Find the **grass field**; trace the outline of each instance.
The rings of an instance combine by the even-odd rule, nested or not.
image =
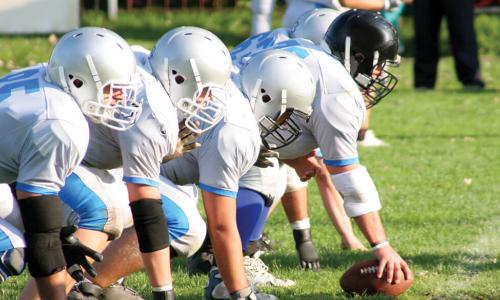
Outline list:
[[[390,147],[375,149],[360,149],[362,163],[367,166],[378,188],[384,207],[381,213],[391,242],[410,263],[415,275],[415,285],[400,299],[500,299],[500,148],[500,86],[497,80],[500,76],[500,66],[498,30],[499,16],[480,16],[478,30],[482,48],[482,72],[488,86],[486,90],[479,92],[464,91],[456,79],[451,58],[444,56],[439,65],[439,82],[435,91],[415,92],[412,88],[412,58],[404,58],[401,69],[395,70],[401,80],[396,91],[375,108],[371,126],[381,138],[390,143]],[[341,274],[353,263],[370,257],[370,253],[353,253],[339,250],[340,240],[324,211],[315,184],[310,185],[310,211],[314,237],[321,256],[322,271],[318,273],[303,272],[298,269],[291,231],[280,208],[270,220],[266,228],[275,250],[262,258],[275,274],[297,281],[297,286],[289,289],[265,289],[284,299],[348,299],[337,284]],[[102,14],[91,12],[85,13],[83,19],[85,25],[107,26],[119,32],[131,42],[151,47],[156,39],[169,28],[180,25],[193,25],[204,26],[216,33],[232,47],[245,38],[249,31],[249,10],[215,12],[174,12],[167,14],[152,12],[140,12],[122,15],[118,22],[109,23]],[[48,59],[51,47],[46,36],[0,37],[0,75],[5,74],[8,70]],[[185,259],[175,259],[173,265],[177,299],[200,299],[207,279],[203,276],[188,277],[185,271]],[[25,275],[10,280],[0,286],[0,299],[15,299],[27,279]],[[127,284],[149,298],[150,290],[145,274],[141,273],[129,277]],[[411,36],[411,24],[405,24],[403,31],[405,39]],[[362,299],[386,299],[380,297],[358,297]]]

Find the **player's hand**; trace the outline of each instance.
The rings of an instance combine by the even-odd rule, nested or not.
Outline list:
[[[285,160],[284,162],[288,164],[294,168],[298,175],[301,181],[306,181],[320,173],[321,173],[322,169],[315,155],[314,151],[303,157],[292,160]]]
[[[179,131],[177,143],[176,148],[174,153],[164,157],[162,163],[165,163],[176,158],[180,157],[189,152],[201,146],[199,143],[195,142],[200,135],[200,134],[192,132],[190,129],[185,126],[184,119],[179,124]]]
[[[97,274],[88,258],[99,262],[103,260],[102,254],[86,246],[80,242],[78,238],[72,234],[79,228],[73,224],[69,226],[66,226],[61,229],[60,238],[62,242],[62,247],[66,262],[68,272],[74,279],[79,280],[83,277],[81,266],[90,276],[95,277]]]
[[[302,229],[300,230],[293,230],[293,233],[295,244],[296,249],[298,253],[301,267],[305,270],[320,271],[320,263],[319,256],[317,252],[316,248],[312,240],[310,229]]]
[[[279,156],[280,155],[276,152],[268,149],[264,146],[262,144],[260,150],[257,160],[254,164],[256,167],[263,168],[272,167],[273,165],[272,159],[271,161],[270,158],[278,158]]]
[[[389,245],[377,249],[373,252],[379,261],[379,265],[377,271],[377,277],[382,279],[385,270],[386,275],[386,279],[388,283],[399,283],[403,278],[407,280],[413,278],[413,275],[408,265],[393,248]]]

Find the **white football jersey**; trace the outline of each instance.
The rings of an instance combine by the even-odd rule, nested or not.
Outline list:
[[[173,153],[176,147],[178,132],[178,125],[176,111],[168,95],[158,80],[141,67],[139,69],[143,85],[138,93],[138,97],[143,97],[143,105],[140,117],[132,127],[125,131],[117,131],[101,125],[90,124],[91,138],[88,151],[83,163],[88,166],[104,169],[113,169],[123,166],[123,180],[127,182],[155,186],[159,184],[160,165],[164,157]]]
[[[89,139],[89,129],[86,121],[76,101],[68,94],[58,87],[46,81],[46,64],[42,64],[14,71],[0,79],[0,183],[8,183],[17,181],[17,189],[28,192],[42,194],[56,194],[64,184],[65,179],[81,161],[85,154]]]
[[[308,122],[295,116],[293,118],[303,132],[294,142],[282,148],[276,150],[280,155],[280,159],[294,159],[305,155],[319,147],[327,165],[344,165],[358,162],[357,143],[357,135],[365,116],[365,107],[363,98],[356,84],[350,75],[339,61],[326,52],[319,46],[305,39],[290,39],[276,44],[270,48],[288,51],[303,59],[311,72],[316,83],[316,94],[312,105],[313,111]]]
[[[181,157],[168,162],[162,165],[161,174],[175,183],[183,185],[196,182],[202,190],[208,191],[216,194],[235,198],[238,190],[238,182],[241,176],[246,173],[255,162],[259,153],[260,143],[260,134],[249,103],[233,83],[229,82],[227,90],[212,90],[213,93],[227,93],[227,98],[219,94],[219,99],[224,99],[225,108],[224,117],[217,125],[203,133],[196,141],[202,145]]]

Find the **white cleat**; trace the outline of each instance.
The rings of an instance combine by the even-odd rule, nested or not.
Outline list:
[[[256,257],[244,256],[244,266],[246,275],[248,280],[251,285],[258,287],[268,286],[279,287],[290,287],[296,284],[293,280],[285,279],[281,279],[277,278],[271,274],[268,270],[268,268],[260,258]]]
[[[363,140],[357,142],[359,146],[368,147],[382,147],[389,146],[389,144],[388,144],[382,140],[376,137],[373,130],[367,130],[366,132]]]

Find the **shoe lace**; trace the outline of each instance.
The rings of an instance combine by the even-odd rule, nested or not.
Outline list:
[[[269,273],[268,269],[269,269],[267,265],[259,258],[255,257],[245,257],[244,261],[245,269],[246,273],[251,277],[256,277],[260,275],[271,276],[273,276]]]

